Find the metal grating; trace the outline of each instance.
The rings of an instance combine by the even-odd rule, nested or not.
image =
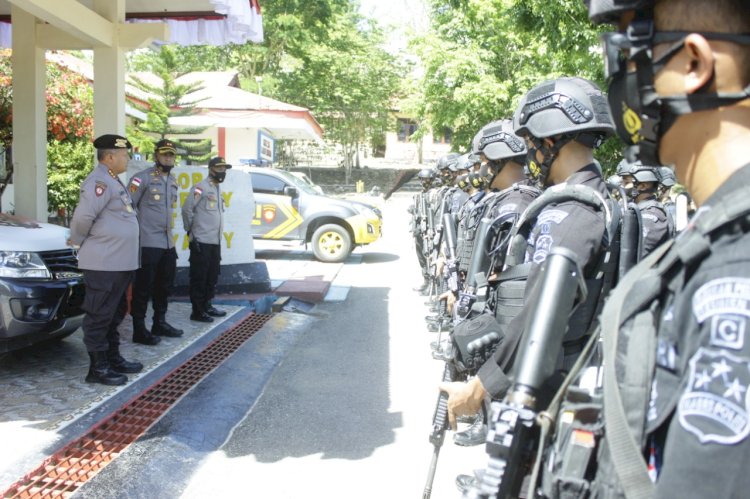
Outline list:
[[[72,442],[49,458],[3,493],[3,498],[63,498],[68,497],[103,468],[143,434],[165,414],[167,410],[203,378],[217,367],[265,324],[273,316],[252,314],[218,337],[192,358],[175,369],[138,396],[94,426],[87,434]]]

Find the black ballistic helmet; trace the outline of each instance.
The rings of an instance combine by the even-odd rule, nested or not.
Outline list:
[[[472,148],[471,153],[477,155],[481,153],[480,141],[483,135],[483,133],[484,127],[478,131],[475,135],[472,140]],[[485,125],[485,127],[487,126],[489,125]]]
[[[621,176],[631,176],[639,183],[648,182],[652,182],[656,183],[659,182],[658,173],[658,168],[656,167],[643,165],[640,161],[629,162],[627,159],[623,159],[618,165],[616,171],[617,175]]]
[[[671,167],[663,166],[658,168],[658,172],[659,182],[662,186],[666,188],[670,188],[674,186],[676,182],[676,178],[674,172]]]
[[[615,129],[606,97],[593,82],[579,77],[563,77],[555,80],[548,80],[536,86],[524,96],[514,114],[513,121],[514,130],[517,135],[544,138],[560,135],[589,135],[603,139],[615,134]]]
[[[436,171],[431,168],[424,168],[419,171],[417,175],[419,179],[423,180],[432,179],[436,176]]]
[[[456,171],[456,164],[458,159],[460,155],[457,153],[451,153],[440,158],[437,163],[437,170],[445,170]]]
[[[524,140],[517,136],[513,128],[513,122],[509,119],[504,119],[489,123],[481,130],[482,136],[480,140],[480,150],[489,161],[497,161],[511,159],[516,159],[521,163],[527,152],[527,148]]]
[[[613,23],[617,23],[621,13],[628,10],[653,8],[654,0],[584,0],[584,3],[588,9],[589,13],[589,18],[596,24]]]

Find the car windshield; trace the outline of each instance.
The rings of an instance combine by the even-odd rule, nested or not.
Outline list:
[[[320,194],[311,186],[305,182],[301,179],[285,171],[281,171],[277,170],[276,173],[280,174],[286,182],[296,187],[301,191],[309,194],[318,195]]]

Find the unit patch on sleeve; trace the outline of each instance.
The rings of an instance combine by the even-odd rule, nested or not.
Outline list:
[[[497,212],[496,216],[498,217],[504,215],[508,213],[512,213],[516,212],[517,208],[517,203],[508,203],[502,205]]]
[[[712,280],[700,287],[693,296],[692,302],[694,315],[699,323],[703,323],[708,318],[720,314],[734,314],[750,318],[750,279],[727,277]]]
[[[750,400],[748,390],[750,383],[750,363],[747,359],[736,356],[724,351],[699,348],[690,361],[690,378],[685,391],[681,397],[677,409],[680,425],[687,431],[696,436],[701,443],[713,442],[724,445],[735,444],[745,439],[750,432],[750,426],[748,418],[750,409]]]
[[[95,189],[94,190],[95,194],[97,197],[101,197],[104,193],[106,191],[107,187],[106,183],[98,181],[97,181],[95,185]]]
[[[552,246],[553,240],[550,235],[545,234],[538,237],[535,243],[535,251],[532,258],[532,261],[537,264],[540,264],[545,261],[548,254]]]
[[[195,197],[199,197],[201,196],[203,192],[201,188],[199,187],[195,187],[194,191],[194,195]]]
[[[537,219],[537,224],[542,224],[552,222],[556,224],[560,224],[569,214],[568,212],[562,210],[554,209],[547,209],[540,214]]]

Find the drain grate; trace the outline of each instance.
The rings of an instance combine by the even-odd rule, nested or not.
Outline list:
[[[87,434],[72,442],[49,458],[36,469],[14,484],[3,494],[3,498],[57,498],[70,496],[73,492],[96,474],[133,442],[146,432],[174,404],[206,375],[211,372],[263,326],[273,316],[252,314],[239,323],[223,333],[192,358],[168,374],[154,385],[94,426]]]

